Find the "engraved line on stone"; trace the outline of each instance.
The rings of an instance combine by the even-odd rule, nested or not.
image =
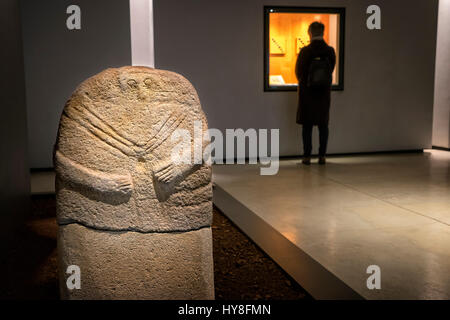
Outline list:
[[[124,175],[106,173],[101,171],[90,169],[72,160],[65,156],[58,150],[55,153],[55,158],[57,163],[56,168],[56,172],[61,179],[81,185],[87,186],[100,192],[112,192],[122,194],[127,196],[131,195],[133,188],[132,178],[131,178],[130,174]]]
[[[128,145],[134,145],[135,143],[126,138],[124,135],[122,135],[117,131],[97,114],[95,111],[83,103],[81,101],[80,104],[83,108],[89,112],[95,117],[102,123],[109,127],[109,129],[122,139],[126,141]],[[88,92],[86,90],[83,95],[84,99],[85,98],[94,104],[95,104],[95,101],[90,97]],[[69,100],[66,104],[67,106],[71,99],[72,98],[69,98]]]
[[[148,150],[152,145],[156,139],[156,136],[160,133],[162,129],[170,118],[171,118],[171,115],[167,115],[166,117],[158,122],[158,127],[147,142],[142,145],[142,147],[146,150]]]
[[[87,111],[86,117],[88,121],[89,121],[104,132],[110,131],[110,135],[117,140],[118,140],[126,145],[131,146],[135,145],[135,144],[117,131],[115,129],[99,116],[90,108],[82,104],[80,106],[85,110]],[[78,111],[83,112],[83,109]],[[106,127],[104,128],[106,129],[102,128],[101,127]],[[78,106],[73,106],[76,107]]]
[[[76,123],[84,127],[95,136],[105,143],[121,152],[125,155],[130,156],[135,156],[134,150],[129,147],[121,142],[110,136],[106,133],[100,129],[96,127],[90,123],[81,118],[77,117],[75,113],[79,113],[81,112],[67,109],[63,111],[67,117]]]
[[[185,116],[177,112],[174,112],[164,120],[153,136],[145,145],[144,150],[147,151],[152,151],[162,144],[169,136],[181,123],[184,120]],[[121,135],[111,126],[104,121],[85,105],[81,104],[82,108],[88,112],[84,114],[83,110],[79,110],[77,106],[74,106],[80,113],[84,115],[87,121],[93,126],[104,133],[106,135],[128,146],[136,145]],[[130,156],[136,156],[141,154],[143,150],[136,150],[133,148],[129,148],[130,152],[124,152]]]
[[[101,231],[114,232],[120,233],[123,232],[131,232],[143,234],[151,234],[149,233],[156,234],[183,234],[187,232],[195,231],[207,228],[210,228],[210,224],[202,225],[196,227],[192,227],[184,229],[177,229],[161,231],[162,230],[154,230],[152,229],[147,231],[143,231],[136,228],[117,228],[119,229],[104,227],[99,227],[79,221],[74,221],[76,220],[71,219],[71,221],[63,222],[58,222],[58,226],[65,226],[75,224],[83,226],[89,229]]]
[[[162,130],[161,136],[158,136],[158,140],[147,149],[145,150],[150,151],[150,152],[154,150],[164,142],[171,134],[183,121],[185,117],[184,115],[177,114],[176,117],[171,117],[169,127],[165,126],[166,127]]]
[[[74,119],[65,112],[67,111],[63,111],[63,117],[67,118],[70,121],[83,128],[89,133],[96,137],[101,141],[108,145],[109,146],[113,149],[118,151],[122,154],[126,156],[134,156],[130,152],[126,147],[119,144],[115,144],[114,141],[110,141],[107,136],[103,137],[101,131],[95,130],[96,129],[91,127],[86,123],[80,120],[80,121]]]

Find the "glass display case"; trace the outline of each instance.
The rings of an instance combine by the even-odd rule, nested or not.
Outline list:
[[[297,90],[298,83],[295,73],[295,67],[298,55],[302,47],[307,46],[310,41],[308,33],[308,28],[311,23],[315,21],[319,21],[325,25],[324,38],[328,45],[334,48],[336,53],[336,65],[332,77],[333,80],[332,85],[332,90],[343,90],[343,77],[345,8],[300,7],[299,7],[264,7],[264,14],[265,32],[264,36],[265,44],[265,57],[264,66],[265,70],[264,91],[293,91]]]

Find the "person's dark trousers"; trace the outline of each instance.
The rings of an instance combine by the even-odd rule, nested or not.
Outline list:
[[[312,152],[312,135],[313,125],[304,124],[302,129],[303,143],[304,153],[304,157],[310,157]],[[329,134],[329,130],[327,125],[319,125],[319,144],[320,142],[319,151],[319,157],[323,157],[326,155],[328,139]]]

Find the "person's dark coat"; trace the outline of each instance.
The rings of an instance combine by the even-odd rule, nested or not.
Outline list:
[[[317,57],[327,58],[333,71],[337,60],[333,48],[327,45],[325,41],[321,40],[313,40],[309,45],[301,49],[297,59],[296,68],[296,74],[299,82],[298,93],[298,98],[297,123],[307,125],[328,125],[330,105],[331,87],[319,88],[311,88],[307,87],[308,74],[310,65],[313,59]]]

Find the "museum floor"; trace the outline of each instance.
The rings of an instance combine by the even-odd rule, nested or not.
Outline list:
[[[330,157],[327,166],[320,166],[314,163],[310,166],[301,165],[299,160],[281,160],[279,174],[272,176],[260,176],[258,165],[216,165],[213,170],[214,189],[214,203],[237,225],[315,298],[418,299],[450,299],[450,151],[426,150],[422,153]],[[381,268],[381,290],[371,290],[367,289],[367,266],[376,265]]]

